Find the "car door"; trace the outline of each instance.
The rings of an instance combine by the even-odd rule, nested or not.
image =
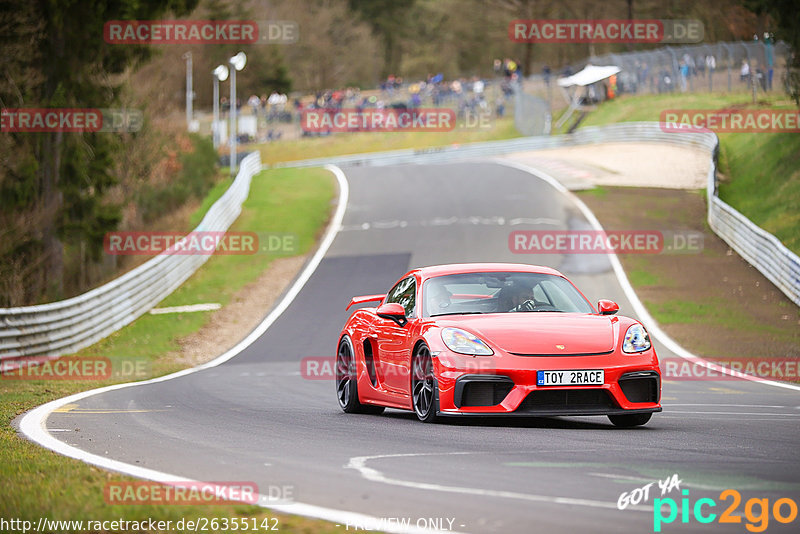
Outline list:
[[[377,344],[378,362],[378,375],[387,391],[392,393],[408,395],[410,350],[409,339],[412,325],[401,326],[392,320],[378,317],[375,323],[376,327],[374,331]],[[407,319],[412,322],[416,315],[416,295],[417,283],[413,275],[398,282],[387,295],[385,303],[399,303],[404,307]]]

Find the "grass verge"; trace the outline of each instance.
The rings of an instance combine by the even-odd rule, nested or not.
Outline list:
[[[700,356],[721,361],[731,358],[800,358],[800,310],[756,270],[736,254],[710,230],[705,220],[706,205],[703,191],[696,191],[606,186],[602,195],[593,194],[591,190],[576,192],[598,218],[606,230],[648,229],[677,232],[696,232],[702,234],[702,248],[692,253],[672,254],[666,252],[659,254],[618,254],[619,258],[637,294],[655,319],[670,336],[683,346]]]
[[[266,164],[289,161],[391,150],[424,148],[466,143],[508,139],[521,136],[514,127],[513,117],[505,117],[495,121],[490,128],[453,130],[448,132],[375,132],[341,133],[323,137],[312,137],[255,145],[254,148],[260,150],[262,161]]]
[[[263,531],[262,519],[278,517],[279,530],[298,532],[334,532],[339,530],[330,523],[298,517],[275,514],[256,506],[235,504],[214,506],[126,506],[105,504],[102,488],[111,480],[132,480],[53,453],[20,437],[11,425],[13,419],[22,413],[44,403],[77,392],[130,379],[112,378],[104,381],[41,381],[0,379],[0,421],[0,481],[4,490],[0,505],[0,518],[36,521],[41,517],[57,520],[81,519],[138,521],[154,518],[176,522],[181,519],[248,518],[248,527],[254,518],[258,527],[253,532]],[[227,303],[237,291],[257,278],[276,257],[306,253],[313,247],[329,216],[335,185],[331,174],[319,168],[270,170],[255,177],[241,214],[230,230],[296,235],[296,250],[248,255],[216,255],[159,306],[169,306],[207,302]],[[135,377],[141,379],[176,371],[180,366],[162,356],[177,348],[181,338],[202,328],[208,319],[209,312],[185,314],[146,315],[100,342],[78,353],[79,357],[99,356],[147,362],[146,375]],[[215,187],[191,219],[195,224],[230,183],[221,183]],[[79,528],[66,526],[58,532],[80,532]],[[170,532],[194,531],[189,528]],[[142,533],[155,531],[141,528]]]

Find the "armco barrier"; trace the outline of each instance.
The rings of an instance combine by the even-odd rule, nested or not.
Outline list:
[[[786,247],[774,236],[753,223],[743,215],[714,195],[709,204],[708,220],[713,231],[744,259],[758,270],[796,304],[800,307],[800,258]]]
[[[301,167],[331,164],[342,166],[390,165],[420,163],[435,163],[463,159],[483,158],[523,151],[557,148],[597,143],[622,142],[653,142],[696,147],[707,151],[711,159],[707,186],[708,208],[708,222],[713,231],[746,260],[754,266],[796,304],[800,307],[800,259],[773,236],[756,225],[717,196],[716,177],[716,163],[719,146],[717,135],[709,132],[686,132],[666,131],[656,122],[633,122],[604,126],[582,128],[572,134],[555,136],[521,138],[509,140],[466,144],[416,150],[412,149],[285,162],[274,166],[279,167]]]
[[[462,159],[490,157],[522,151],[556,148],[606,142],[660,142],[699,147],[714,152],[716,144],[716,138],[713,134],[686,132],[675,133],[663,131],[657,123],[625,123],[608,126],[584,128],[568,135],[516,138],[518,139],[473,143],[421,149],[409,149],[283,162],[271,167],[305,167],[332,164],[342,167],[371,165],[375,166],[414,163],[434,163]]]
[[[161,254],[107,284],[70,299],[42,305],[0,309],[0,359],[38,355],[57,356],[74,352],[92,344],[126,325],[156,305],[184,282],[208,259],[209,255],[175,255]],[[260,154],[255,152],[242,160],[238,174],[229,188],[210,208],[194,231],[226,231],[239,215],[242,204],[248,195],[252,176],[261,170]]]

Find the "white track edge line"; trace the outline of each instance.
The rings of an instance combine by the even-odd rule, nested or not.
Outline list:
[[[454,455],[477,454],[472,452],[451,452],[447,453],[426,453],[392,454],[352,457],[344,467],[357,470],[364,479],[389,485],[433,491],[464,494],[485,497],[503,498],[562,505],[579,506],[607,509],[619,509],[617,503],[587,499],[521,493],[503,490],[491,490],[458,486],[450,486],[436,483],[418,482],[388,477],[382,471],[366,466],[368,461],[377,459],[428,456],[433,455]],[[626,509],[643,512],[653,512],[653,506],[633,505]]]
[[[47,418],[55,410],[68,404],[99,394],[125,388],[166,381],[217,366],[230,360],[258,339],[288,307],[315,271],[333,242],[341,226],[349,198],[349,184],[343,171],[335,165],[325,165],[324,168],[334,174],[340,190],[337,207],[326,233],[315,254],[280,302],[254,330],[236,345],[213,360],[201,365],[149,380],[112,385],[78,393],[48,402],[24,414],[19,423],[20,431],[30,440],[59,454],[102,468],[143,479],[164,483],[189,480],[187,478],[122,462],[87,452],[59,440],[48,433],[45,426]],[[351,525],[379,525],[382,531],[396,533],[426,533],[432,531],[416,527],[404,528],[372,516],[297,502],[286,504],[269,504],[268,497],[260,496],[258,504],[275,511]]]
[[[616,254],[613,250],[608,255],[616,276],[627,298],[630,302],[641,322],[645,324],[647,329],[657,337],[667,349],[682,358],[707,368],[735,377],[776,387],[800,391],[800,386],[756,377],[721,366],[700,357],[686,350],[663,331],[656,321],[649,313],[632,287]],[[544,181],[569,198],[576,204],[582,213],[596,230],[603,231],[603,227],[593,213],[579,197],[570,191],[556,179],[540,169],[514,161],[498,159],[491,159],[495,163],[517,169],[528,173]]]

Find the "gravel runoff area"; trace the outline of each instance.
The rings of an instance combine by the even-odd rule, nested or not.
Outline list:
[[[705,189],[710,163],[707,153],[701,149],[652,143],[627,143],[607,143],[514,153],[502,157],[525,164],[542,167],[571,189],[583,189],[591,185],[653,187],[675,189]]]

